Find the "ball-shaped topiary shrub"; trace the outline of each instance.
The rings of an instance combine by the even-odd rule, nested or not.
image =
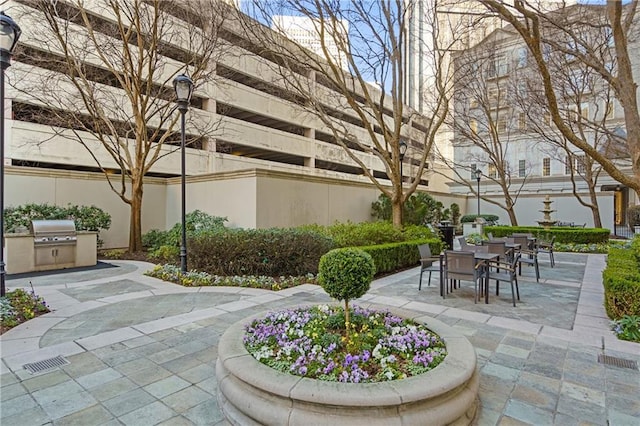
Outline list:
[[[330,251],[321,257],[319,263],[318,281],[328,294],[332,297],[339,300],[344,300],[345,324],[345,333],[348,342],[349,340],[350,319],[349,306],[349,300],[360,297],[366,293],[374,276],[376,271],[375,265],[372,256],[362,250],[354,248],[338,248]]]
[[[327,253],[320,258],[318,280],[320,284],[330,296],[336,299],[348,301],[348,300],[360,297],[366,293],[375,274],[375,265],[371,256],[367,253],[359,249],[351,248],[341,248],[332,250]]]

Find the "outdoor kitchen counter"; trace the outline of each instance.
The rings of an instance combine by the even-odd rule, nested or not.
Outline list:
[[[6,272],[9,274],[14,274],[26,272],[59,269],[96,265],[97,261],[97,232],[85,231],[79,231],[76,233],[77,241],[75,248],[75,254],[71,260],[67,259],[62,263],[57,262],[41,265],[36,265],[36,248],[34,244],[34,235],[30,233],[19,233],[5,234],[5,246]]]

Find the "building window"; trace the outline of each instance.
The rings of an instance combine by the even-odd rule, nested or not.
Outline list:
[[[498,102],[499,98],[499,92],[498,88],[493,87],[488,90],[488,99],[491,107],[492,106]]]
[[[507,117],[500,117],[497,122],[497,132],[500,133],[505,133],[507,130]]]
[[[572,158],[571,156],[567,156],[565,159],[565,175],[570,175],[572,170]]]
[[[582,118],[589,120],[589,103],[581,103],[580,107],[580,111]]]
[[[470,129],[473,135],[477,135],[478,133],[478,123],[476,119],[470,119],[469,123]]]
[[[474,164],[471,164],[471,166],[470,179],[474,180],[476,179],[475,172],[477,168],[477,166],[474,162]]]
[[[605,118],[608,119],[614,119],[615,117],[615,110],[614,103],[612,100],[607,103],[606,104],[606,113]]]
[[[552,54],[552,49],[551,45],[547,44],[543,44],[542,49],[542,53],[543,59],[545,62],[549,62],[551,58]]]
[[[566,117],[567,121],[574,123],[578,121],[578,107],[575,105],[568,105],[566,109]]]
[[[583,155],[579,155],[581,156],[576,156],[576,169],[578,173],[583,174],[586,172],[586,157]]]
[[[488,164],[488,177],[493,178],[497,178],[497,169],[495,165],[493,164]]]
[[[518,175],[519,177],[524,178],[526,173],[526,160],[519,160]]]
[[[528,90],[526,81],[519,81],[516,88],[516,93],[518,97],[523,98],[527,98],[528,96]]]
[[[543,158],[542,171],[542,176],[550,176],[551,159],[547,157],[548,158]]]
[[[521,68],[526,67],[527,63],[528,51],[526,47],[522,47],[517,50],[516,63],[516,68]]]
[[[526,119],[526,115],[524,112],[520,112],[518,115],[518,129],[521,131],[525,131],[527,127]]]

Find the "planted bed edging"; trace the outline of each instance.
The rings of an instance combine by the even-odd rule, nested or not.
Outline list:
[[[219,340],[216,373],[218,388],[218,404],[229,422],[235,425],[332,425],[339,424],[375,426],[428,424],[433,425],[470,425],[476,414],[478,402],[479,375],[476,366],[476,353],[470,342],[460,333],[438,320],[396,309],[388,309],[394,314],[423,324],[442,338],[445,342],[448,353],[443,362],[432,370],[424,374],[403,379],[376,383],[345,383],[316,380],[279,372],[257,361],[246,349],[243,342],[245,326],[255,319],[263,318],[267,312],[246,318],[230,326]]]

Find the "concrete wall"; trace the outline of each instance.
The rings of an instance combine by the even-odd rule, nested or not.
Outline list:
[[[110,189],[102,174],[92,173],[25,168],[7,166],[5,170],[5,207],[17,206],[29,203],[45,203],[53,205],[65,206],[69,204],[80,205],[94,205],[111,214],[112,224],[110,230],[101,232],[99,236],[104,242],[104,248],[128,246],[129,224],[129,207]],[[145,186],[143,212],[143,231],[155,228],[164,229],[166,221],[164,213],[165,207],[166,188],[164,180],[150,178]]]
[[[550,198],[553,202],[550,207],[556,211],[551,214],[551,219],[566,222],[573,222],[581,225],[585,222],[587,227],[593,227],[594,223],[590,209],[580,205],[573,195],[567,193],[563,194],[551,193]],[[518,225],[525,226],[537,226],[537,220],[542,220],[544,215],[540,210],[544,209],[543,201],[547,193],[534,194],[523,194],[518,197],[515,209]],[[599,192],[598,197],[602,226],[609,229],[614,230],[613,192]],[[482,214],[494,214],[498,216],[500,224],[509,225],[510,222],[506,211],[482,199],[480,207]],[[468,197],[466,209],[471,214],[475,214],[477,210],[477,197]],[[504,199],[495,197],[496,201],[504,203]]]
[[[363,177],[358,181],[349,182],[337,177],[320,177],[302,173],[287,172],[278,170],[248,169],[187,177],[186,211],[190,212],[197,209],[213,215],[227,217],[227,226],[249,228],[287,227],[313,223],[325,225],[347,221],[359,222],[372,220],[371,203],[377,200],[380,191]],[[112,218],[111,229],[99,233],[105,248],[119,248],[128,246],[129,224],[129,207],[109,187],[102,174],[7,166],[6,171],[6,207],[30,203],[44,203],[63,206],[68,204],[97,206],[109,213]],[[143,232],[153,229],[167,229],[180,221],[181,209],[181,178],[164,179],[148,178],[145,185],[143,207]],[[465,202],[461,195],[431,194],[448,208],[452,202],[457,202],[463,209]]]

